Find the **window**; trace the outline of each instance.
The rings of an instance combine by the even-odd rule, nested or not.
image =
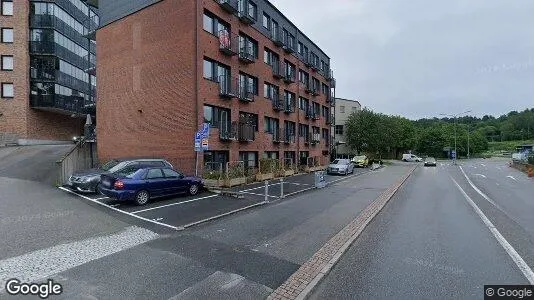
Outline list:
[[[258,115],[256,114],[249,113],[240,111],[239,116],[239,123],[253,126],[254,127],[256,132],[258,131]]]
[[[278,37],[279,30],[279,26],[278,23],[273,20],[271,26],[271,30],[273,38],[274,37]]]
[[[244,52],[248,54],[251,54],[256,60],[259,56],[258,55],[258,42],[248,36],[245,35],[241,33],[239,36],[239,42],[240,52]]]
[[[320,105],[318,103],[314,102],[312,102],[312,108],[314,113],[318,115],[320,114]]]
[[[312,78],[312,87],[315,91],[320,92],[320,83],[318,79],[313,77]]]
[[[289,33],[287,38],[287,42],[286,44],[289,48],[294,49],[295,41],[295,37],[291,34]]]
[[[290,76],[294,78],[296,70],[296,66],[295,65],[291,63],[286,60],[285,62],[285,66],[286,70],[285,71],[285,75],[286,75]]]
[[[286,90],[285,93],[285,98],[286,102],[285,104],[292,108],[295,106],[295,94]]]
[[[276,65],[279,61],[279,56],[275,53],[270,50],[271,49],[265,48],[264,51],[264,62],[269,65],[271,66]]]
[[[275,96],[279,94],[279,87],[271,84],[267,82],[265,82],[264,85],[264,98],[274,100]]]
[[[204,58],[203,67],[203,77],[206,79],[218,82],[221,80],[224,80],[229,81],[231,76],[230,68],[227,66],[211,60],[207,58]]]
[[[180,178],[180,174],[177,172],[171,169],[163,169],[163,173],[166,178]]]
[[[299,124],[299,135],[300,137],[304,137],[308,136],[309,132],[309,126],[305,124]]]
[[[327,85],[323,83],[322,86],[322,93],[326,95],[328,95],[329,91],[329,89],[328,85]]]
[[[345,113],[345,106],[340,106],[340,113]]]
[[[214,62],[204,59],[203,70],[203,75],[205,79],[215,80],[214,75]]]
[[[279,120],[274,118],[266,117],[265,116],[264,123],[264,131],[267,133],[273,134],[279,127]]]
[[[309,105],[309,100],[302,97],[300,97],[299,100],[299,109],[306,111],[308,109]]]
[[[13,35],[13,28],[2,28],[1,31],[1,35],[2,43],[13,43],[14,40]]]
[[[13,14],[13,1],[9,1],[3,0],[2,3],[1,11],[2,15],[7,16],[12,16]]]
[[[298,47],[297,52],[301,55],[303,55],[303,50],[304,46],[303,46],[302,42],[298,42]]]
[[[328,140],[329,136],[329,134],[328,129],[322,129],[322,135],[323,139]]]
[[[284,121],[285,130],[285,134],[288,136],[295,136],[295,130],[296,132],[295,126],[296,128],[295,122],[288,121]]]
[[[220,31],[230,32],[230,26],[226,23],[218,18],[214,16],[210,13],[209,12],[205,12],[203,18],[203,29],[208,32],[217,36],[219,36]]]
[[[218,107],[205,105],[204,108],[204,123],[210,124],[212,128],[217,128],[221,129],[222,128],[226,129],[230,128],[231,119],[230,115],[230,110]]]
[[[244,87],[252,89],[251,93],[252,92],[255,95],[259,95],[258,88],[258,80],[257,78],[252,76],[245,73],[240,73],[239,76],[239,83],[240,87]]]
[[[343,125],[336,125],[335,128],[335,134],[343,135]]]
[[[264,152],[264,158],[269,159],[278,159],[279,157],[279,153],[275,151],[268,151]]]
[[[146,179],[157,179],[162,178],[164,177],[161,169],[151,169],[147,172]]]
[[[7,56],[2,55],[1,58],[1,70],[4,71],[9,71],[13,70],[14,66],[13,60],[13,56]]]
[[[4,98],[13,98],[14,96],[14,87],[13,83],[2,83],[1,86],[1,97]]]
[[[302,70],[299,70],[299,81],[308,87],[309,85],[309,74],[306,72]]]
[[[264,11],[263,16],[263,27],[269,30],[270,30],[271,26],[270,27],[271,19],[268,14],[267,15]]]

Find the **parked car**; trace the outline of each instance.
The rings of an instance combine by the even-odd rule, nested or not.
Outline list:
[[[402,160],[406,162],[420,162],[424,160],[422,158],[417,156],[413,154],[403,154]]]
[[[101,175],[101,184],[99,187],[100,192],[109,197],[114,198],[120,201],[132,201],[138,205],[144,205],[154,198],[186,193],[191,195],[195,195],[204,187],[202,179],[197,177],[188,177],[170,168],[156,168],[152,167],[140,169],[130,173],[106,174]]]
[[[356,167],[362,167],[364,168],[369,166],[369,158],[365,155],[361,155],[359,156],[355,156],[352,160],[352,161]]]
[[[127,169],[130,171],[145,167],[166,167],[173,168],[172,164],[163,159],[155,158],[138,158],[134,159],[115,159],[108,162],[97,168],[79,171],[73,173],[68,180],[67,185],[71,187],[74,190],[80,192],[92,193],[97,192],[97,187],[100,183],[101,175],[107,173],[111,173],[111,174],[123,171]]]
[[[435,158],[431,157],[427,157],[424,162],[424,166],[435,166],[433,167],[437,166],[437,163]]]
[[[336,159],[328,166],[327,170],[327,174],[337,174],[346,175],[350,173],[352,174],[354,171],[354,165],[352,161],[348,159]]]

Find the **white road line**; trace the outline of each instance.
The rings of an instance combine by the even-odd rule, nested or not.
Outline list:
[[[472,167],[471,165],[472,168],[477,169],[477,167],[473,165]]]
[[[115,208],[121,205],[119,204],[111,204],[113,205],[108,205]]]
[[[132,214],[137,214],[143,212],[154,210],[158,209],[172,206],[181,205],[197,201],[215,197],[220,196],[218,195],[212,195],[208,196],[199,198],[196,198],[185,201],[159,206],[154,207],[136,211],[132,212]]]
[[[263,197],[266,195],[262,194],[248,192],[242,192],[240,193],[246,194],[255,195]],[[273,198],[277,198],[279,197],[268,195],[268,197]]]
[[[498,166],[496,167],[498,170],[502,170],[502,168]]]
[[[487,178],[485,175],[481,174],[474,174],[475,176],[479,176],[485,178]]]
[[[97,201],[83,195],[78,194],[68,189],[61,187],[58,188],[78,196],[84,199],[113,210],[139,219],[148,222],[153,223],[158,225],[176,230],[180,229],[178,227],[159,222],[139,216],[136,215],[132,213],[121,210],[106,204],[99,201]]]
[[[506,177],[512,179],[515,181],[516,181],[518,180],[514,178],[514,177],[510,175]]]
[[[102,198],[97,198],[93,200],[102,201],[100,200],[111,199],[109,197],[100,197]]]
[[[481,166],[486,167],[486,165],[485,164],[481,164]]]
[[[311,186],[311,184],[299,183],[285,182],[285,183],[294,185],[301,186],[301,185],[304,186]]]
[[[532,285],[534,285],[534,273],[532,270],[519,254],[508,241],[507,241],[493,224],[480,209],[461,187],[451,176],[452,180],[463,195],[467,201],[479,216],[490,231],[505,250],[515,263],[530,283]]]
[[[161,221],[164,219],[162,218],[156,218],[152,220],[156,221]]]
[[[303,189],[298,191],[287,194],[284,194],[284,197],[288,197],[293,195],[296,194],[304,192],[310,190],[315,189],[315,187],[311,187],[309,188]]]
[[[24,254],[20,256],[5,259],[0,261],[0,293],[5,287],[5,282],[10,278],[16,278],[23,282],[33,282],[46,279],[54,275],[107,256],[117,253],[158,238],[158,234],[146,229],[135,226],[129,226],[123,231],[110,235],[95,237],[87,239],[58,245]]]
[[[503,211],[498,205],[477,187],[476,187],[464,171],[462,167],[460,165],[460,169],[467,181],[473,189],[485,199],[500,210]]]

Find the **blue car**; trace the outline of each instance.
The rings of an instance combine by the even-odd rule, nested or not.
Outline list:
[[[122,173],[116,174],[105,174],[101,175],[101,183],[99,187],[100,192],[108,197],[123,201],[132,201],[139,205],[144,205],[154,198],[187,193],[191,195],[196,195],[203,187],[203,182],[201,178],[195,177],[187,177],[180,173],[170,168],[163,168],[152,167],[139,169],[129,174]]]

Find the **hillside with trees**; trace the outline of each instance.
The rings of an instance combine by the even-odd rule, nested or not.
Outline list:
[[[470,116],[465,116],[457,118],[444,118],[422,119],[414,121],[398,116],[391,116],[374,112],[366,108],[360,112],[354,113],[350,116],[346,124],[347,138],[346,144],[356,152],[365,153],[375,156],[390,157],[399,157],[403,152],[411,150],[422,155],[426,155],[438,157],[447,157],[449,149],[454,149],[454,139],[456,130],[458,156],[467,156],[469,143],[469,152],[471,156],[475,156],[488,150],[490,143],[512,141],[520,142],[534,138],[534,108],[519,112],[513,111],[499,117],[485,115],[481,118]]]

